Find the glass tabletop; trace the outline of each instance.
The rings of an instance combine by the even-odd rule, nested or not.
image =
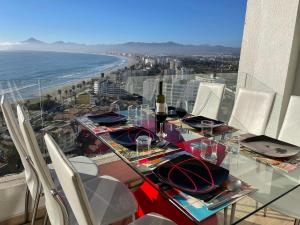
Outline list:
[[[209,138],[219,143],[219,145],[224,146],[224,151],[221,153],[218,152],[215,163],[229,171],[230,175],[250,185],[255,191],[248,193],[247,198],[238,198],[237,203],[246,201],[247,203],[247,209],[239,212],[235,219],[234,224],[238,223],[285,195],[299,186],[300,182],[300,169],[298,168],[288,171],[273,165],[269,162],[264,161],[249,151],[242,148],[239,153],[234,153],[229,150],[236,144],[231,138],[242,135],[243,132],[232,129],[226,129],[222,132],[216,132],[209,137],[203,137],[201,132],[185,124],[181,126],[176,119],[172,119],[165,122],[164,131],[167,135],[161,142],[166,144],[152,149],[151,152],[143,155],[137,155],[134,150],[129,154],[127,148],[115,143],[107,132],[96,134],[98,138],[108,146],[125,162],[141,176],[153,182],[155,187],[155,183],[151,177],[153,169],[161,164],[160,160],[167,156],[169,159],[184,152],[191,154],[199,158],[201,150],[191,147],[198,143],[199,144],[203,138]],[[143,127],[147,128],[153,132],[157,132],[155,120],[151,115],[145,120],[137,120],[134,126]],[[195,222],[200,220],[191,215],[177,202],[173,200],[173,204],[177,204],[178,208]],[[95,133],[95,129],[90,125],[79,118],[77,121],[86,128]],[[156,187],[163,195],[170,198],[168,192],[164,191],[159,184]],[[158,162],[153,164],[151,169],[144,164],[148,161]],[[125,129],[133,126],[132,124],[125,124],[123,128]],[[236,203],[236,201],[232,201],[231,204]],[[238,203],[236,208],[240,207]]]

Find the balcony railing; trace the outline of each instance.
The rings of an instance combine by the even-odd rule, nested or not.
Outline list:
[[[45,132],[50,132],[60,146],[66,153],[74,155],[83,154],[82,147],[77,144],[78,134],[73,123],[75,117],[81,115],[92,112],[103,112],[108,111],[111,103],[117,102],[121,110],[127,110],[128,105],[149,104],[150,108],[154,108],[157,91],[158,83],[161,78],[164,82],[163,91],[166,97],[166,101],[169,106],[175,106],[178,99],[184,97],[189,103],[189,112],[192,112],[197,95],[199,86],[201,82],[217,83],[222,83],[226,85],[224,95],[222,96],[218,119],[227,122],[230,116],[234,101],[237,78],[237,73],[225,73],[212,76],[203,74],[156,76],[127,76],[121,77],[115,74],[111,74],[107,77],[76,79],[63,78],[54,80],[47,79],[25,80],[4,80],[0,81],[0,95],[5,95],[13,105],[20,103],[28,109],[28,115],[36,133],[37,139],[41,149],[46,158],[48,154],[42,137]],[[0,174],[1,176],[22,171],[22,165],[5,125],[4,120],[0,112]],[[209,98],[205,106],[202,107],[209,107]]]

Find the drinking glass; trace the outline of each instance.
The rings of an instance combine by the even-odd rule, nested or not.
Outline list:
[[[110,112],[113,112],[117,114],[120,114],[120,108],[118,104],[117,103],[113,103],[111,104],[110,105]]]
[[[180,119],[180,124],[182,128],[182,119],[187,115],[188,109],[188,103],[186,99],[182,98],[180,98],[176,103],[176,108],[175,110],[177,115],[178,115]]]
[[[168,135],[164,133],[164,123],[167,117],[167,106],[165,103],[163,107],[160,107],[159,112],[156,112],[156,119],[159,126],[159,131],[157,135],[162,139],[163,138],[167,136]]]
[[[138,115],[141,120],[146,119],[147,119],[149,114],[150,108],[151,107],[147,104],[141,104],[143,105],[139,105],[138,108]]]
[[[202,158],[208,161],[215,161],[217,158],[217,154],[218,142],[213,142],[215,141],[205,138],[204,137],[201,141],[201,155],[200,153],[201,158]]]
[[[135,105],[131,105],[129,106],[128,107],[128,119],[130,123],[135,124],[136,124],[137,116],[137,107]]]
[[[207,120],[202,120],[201,123],[202,135],[206,137],[209,137],[213,135],[213,125],[214,125],[213,121]]]
[[[240,140],[241,139],[239,135],[235,135],[237,136],[234,136],[230,139],[233,141],[229,144],[231,145],[228,145],[228,151],[234,154],[239,154],[240,150],[240,145],[241,147]]]
[[[150,149],[151,144],[152,140],[152,138],[146,135],[142,135],[137,138],[136,139],[136,153],[138,157],[139,153],[146,151],[149,151]]]

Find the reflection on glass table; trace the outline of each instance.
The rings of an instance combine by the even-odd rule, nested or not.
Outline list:
[[[249,188],[256,191],[246,192],[248,196],[256,201],[260,202],[260,207],[254,207],[243,213],[235,222],[236,223],[246,218],[274,201],[299,186],[300,180],[300,170],[298,165],[292,164],[295,167],[284,167],[290,162],[281,162],[258,155],[240,144],[240,138],[243,138],[243,132],[237,131],[224,124],[213,131],[211,140],[217,146],[216,153],[212,154],[217,158],[212,162],[226,169],[229,171],[230,176],[243,182]],[[183,202],[178,201],[174,196],[174,188],[170,189],[170,185],[160,184],[162,180],[153,177],[152,170],[183,153],[192,155],[199,160],[203,154],[202,149],[195,150],[195,143],[201,143],[201,139],[208,140],[201,135],[201,131],[188,126],[184,127],[188,132],[183,133],[175,127],[181,124],[174,121],[169,121],[165,127],[166,138],[158,141],[152,144],[149,151],[144,152],[137,157],[135,150],[132,154],[125,146],[117,145],[111,139],[108,133],[98,135],[99,140],[111,148],[123,160],[133,169],[143,177],[153,183],[154,187],[164,196],[166,197],[191,219],[198,222],[206,218],[205,216],[200,217],[198,214],[202,210],[183,207]],[[149,124],[143,124],[146,128],[155,132],[155,119],[150,115]],[[180,196],[184,196],[184,199],[198,199],[198,197],[188,195],[190,194],[180,192]],[[245,196],[236,196],[230,203],[231,205]],[[226,204],[214,211],[210,211],[210,215],[215,213],[227,205]],[[240,151],[231,151],[238,145]],[[86,123],[78,121],[82,126],[86,128]],[[229,186],[224,185],[224,191]],[[201,200],[202,208],[205,204]]]

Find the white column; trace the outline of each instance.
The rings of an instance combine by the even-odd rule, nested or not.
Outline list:
[[[247,7],[239,68],[238,79],[238,83],[237,87],[245,87],[265,91],[272,91],[276,92],[276,97],[268,126],[267,125],[266,135],[274,137],[277,137],[279,131],[285,114],[290,95],[293,93],[294,83],[299,83],[298,87],[300,88],[300,78],[296,81],[297,67],[299,63],[298,54],[299,50],[300,32],[299,7],[299,0],[248,0]]]

